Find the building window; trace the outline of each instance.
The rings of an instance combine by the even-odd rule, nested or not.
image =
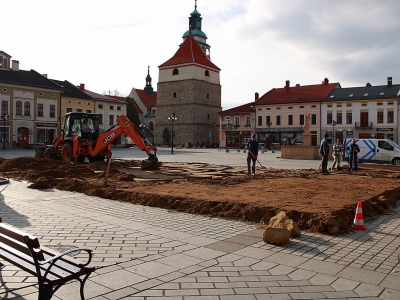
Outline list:
[[[304,106],[300,106],[300,108],[304,108]]]
[[[98,108],[101,109],[103,108],[103,105],[102,104],[98,104]]]
[[[300,115],[300,121],[299,125],[304,125],[304,119],[305,121],[304,116],[305,115]]]
[[[289,108],[288,106],[288,109],[292,109],[294,108],[290,106]]]
[[[16,115],[21,116],[22,116],[22,103],[21,101],[17,101],[16,104]]]
[[[2,101],[2,105],[1,110],[2,115],[7,115],[8,113],[8,101]]]
[[[293,115],[288,115],[288,125],[293,125]]]
[[[29,102],[25,102],[24,105],[24,116],[31,116],[30,109],[30,104]]]
[[[230,116],[226,116],[225,119],[225,124],[230,124],[231,121]]]
[[[117,106],[117,111],[121,111],[121,107],[119,106]]]
[[[281,118],[278,114],[278,116],[276,116],[276,125],[281,125]]]
[[[262,116],[258,116],[258,126],[262,126]]]
[[[55,105],[50,105],[50,116],[49,114],[50,118],[55,118]]]
[[[378,111],[377,114],[377,123],[382,124],[383,122],[383,111]]]
[[[92,113],[92,110],[86,110],[86,113]]]
[[[367,103],[362,103],[362,106],[365,106],[363,107],[367,106]]]
[[[332,104],[329,104],[328,107],[332,107]]]
[[[362,127],[367,127],[368,125],[368,112],[360,112],[360,123]]]
[[[267,125],[271,123],[271,118],[272,117],[268,116],[266,118],[266,125],[269,126]]]
[[[337,112],[336,115],[336,120],[337,124],[342,124],[342,112]]]
[[[347,103],[346,105],[347,107],[351,107],[353,105],[351,103]]]
[[[110,106],[109,108],[110,110],[114,110],[114,106]]]
[[[99,124],[103,124],[103,115],[102,114],[98,114],[99,118]]]
[[[210,120],[210,114],[207,114],[207,119]]]
[[[80,108],[76,109],[76,112],[82,112],[84,111]]]
[[[388,111],[387,114],[387,123],[393,123],[394,121],[394,111]]]
[[[74,110],[71,108],[66,108],[66,113],[72,112]]]
[[[207,99],[209,99],[209,94],[207,94]]]
[[[210,73],[207,69],[205,72],[205,76],[210,77]]]
[[[110,115],[109,118],[109,125],[114,125],[114,115]]]
[[[347,112],[346,115],[346,124],[352,124],[352,112]]]
[[[43,104],[42,103],[38,103],[38,117],[43,117]]]
[[[173,70],[172,75],[178,75],[179,74],[179,70],[176,68],[174,69]]]
[[[327,124],[332,124],[332,112],[328,112],[327,115]]]
[[[234,119],[234,124],[235,126],[239,126],[240,124],[240,117],[239,116],[235,116]]]
[[[377,104],[378,106],[382,106],[384,104],[382,102],[378,102]]]
[[[251,120],[250,116],[246,116],[245,118],[245,122],[246,126],[250,126],[251,124]]]
[[[315,108],[316,108],[316,105],[313,105],[310,107]]]
[[[272,108],[266,108],[266,110],[270,110]]]
[[[311,117],[311,123],[312,125],[316,125],[317,123],[317,115],[316,114],[312,114]]]
[[[173,98],[176,98],[177,96],[176,92],[173,93]]]
[[[342,104],[337,104],[337,107],[342,107]]]

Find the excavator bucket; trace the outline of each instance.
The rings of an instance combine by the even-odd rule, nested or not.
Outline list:
[[[144,170],[159,170],[161,165],[161,162],[159,162],[157,157],[153,154],[149,154],[149,155],[148,159],[142,161],[141,169]]]

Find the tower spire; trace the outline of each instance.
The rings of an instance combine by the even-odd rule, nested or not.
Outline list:
[[[195,0],[195,10],[197,10],[197,0]]]

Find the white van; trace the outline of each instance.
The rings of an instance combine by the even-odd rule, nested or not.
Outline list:
[[[356,144],[360,147],[360,151],[358,154],[358,158],[359,162],[389,163],[396,165],[400,165],[400,146],[395,143],[391,140],[387,139],[356,139]],[[348,138],[345,142],[345,156],[347,160],[349,153],[348,148],[353,140]]]

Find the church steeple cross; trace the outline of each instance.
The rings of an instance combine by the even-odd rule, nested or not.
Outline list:
[[[197,10],[197,0],[195,0],[195,10]]]

